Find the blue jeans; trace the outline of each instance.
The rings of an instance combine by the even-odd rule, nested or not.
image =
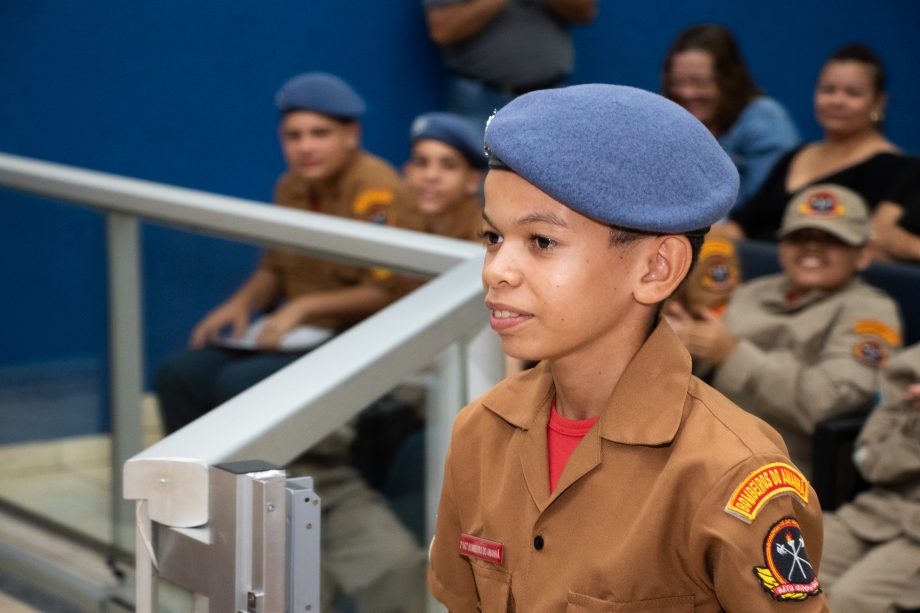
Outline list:
[[[166,433],[172,433],[255,384],[295,361],[307,353],[254,352],[208,347],[200,350],[183,350],[172,355],[165,361],[158,373],[156,383],[161,415]]]
[[[499,109],[512,100],[514,96],[488,87],[480,82],[458,76],[450,76],[447,81],[446,100],[446,110],[464,117],[468,120],[478,129],[483,130],[486,122],[493,112]]]

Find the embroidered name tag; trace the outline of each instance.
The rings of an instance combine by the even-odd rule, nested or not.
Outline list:
[[[807,505],[809,493],[809,484],[803,475],[795,467],[785,463],[778,462],[765,465],[746,476],[731,496],[724,510],[728,513],[750,524],[756,517],[765,504],[775,497],[783,495],[790,495],[798,498],[803,505]]]
[[[465,534],[461,534],[459,541],[459,551],[461,555],[477,558],[495,564],[501,564],[503,560],[503,545],[497,542],[484,539]]]

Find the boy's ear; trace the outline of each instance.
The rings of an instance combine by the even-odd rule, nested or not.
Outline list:
[[[680,235],[664,235],[656,237],[652,240],[646,258],[644,273],[634,291],[634,297],[641,303],[647,305],[653,305],[663,301],[672,295],[687,275],[690,268],[692,253],[690,243],[686,236]]]

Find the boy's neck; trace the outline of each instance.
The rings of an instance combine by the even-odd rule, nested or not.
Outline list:
[[[555,387],[557,413],[568,419],[581,420],[599,416],[605,409],[614,390],[626,368],[645,341],[648,324],[640,321],[633,325],[621,325],[619,334],[613,332],[605,339],[578,353],[551,361],[550,365]]]

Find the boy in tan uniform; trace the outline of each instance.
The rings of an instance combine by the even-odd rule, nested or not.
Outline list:
[[[156,384],[166,433],[176,430],[302,356],[304,352],[279,352],[283,337],[297,326],[307,324],[338,333],[397,299],[400,286],[385,269],[369,270],[280,250],[267,250],[258,268],[231,297],[207,314],[191,333],[188,350],[172,355],[160,370]],[[342,80],[324,73],[305,73],[286,82],[276,100],[281,115],[279,134],[287,169],[277,182],[274,198],[278,206],[395,226],[410,210],[408,194],[391,165],[360,149],[360,119],[365,107],[363,100]],[[259,351],[240,351],[219,347],[222,336],[239,337],[248,329],[254,312],[269,310],[257,342]]]
[[[812,435],[817,422],[868,406],[878,390],[878,371],[893,348],[900,346],[901,324],[896,303],[883,292],[864,283],[858,275],[870,262],[868,213],[861,196],[839,185],[821,184],[804,190],[789,202],[779,234],[779,255],[784,272],[748,281],[737,288],[722,321],[693,322],[679,317],[671,320],[692,356],[716,365],[711,384],[748,411],[766,420],[782,435],[794,463],[809,476],[812,462]]]
[[[870,416],[857,441],[855,459],[858,468],[873,487],[825,518],[825,535],[823,575],[833,613],[860,613],[868,611],[880,613],[920,609],[920,343],[897,354],[883,371],[882,403]]]
[[[657,318],[661,306],[688,274],[708,226],[721,218],[736,199],[738,172],[706,128],[680,107],[650,92],[612,85],[583,85],[524,94],[496,113],[485,130],[491,165],[485,182],[483,283],[492,327],[500,336],[506,355],[541,361],[536,368],[507,379],[458,414],[447,458],[435,536],[430,549],[429,585],[435,597],[454,612],[671,611],[827,611],[817,574],[822,533],[820,507],[805,478],[790,464],[781,440],[773,430],[691,375],[690,358],[668,325]]]
[[[302,356],[307,351],[279,351],[283,337],[294,328],[306,323],[337,334],[387,305],[408,289],[405,282],[382,269],[366,269],[306,256],[294,252],[269,249],[256,270],[230,298],[209,313],[191,333],[190,348],[171,357],[160,370],[156,386],[167,433],[176,430]],[[412,219],[408,193],[392,166],[360,148],[360,120],[365,108],[363,100],[344,81],[324,73],[304,73],[285,83],[275,100],[281,114],[279,133],[287,170],[276,183],[275,200],[278,206],[380,224],[403,226]],[[357,611],[411,612],[423,610],[424,555],[381,497],[348,464],[348,438],[337,433],[326,438],[291,468],[294,473],[314,476],[316,490],[323,500],[321,586],[323,611],[333,611],[335,600],[346,597]],[[219,347],[222,336],[240,336],[249,326],[253,312],[268,310],[255,350],[244,351]]]
[[[479,193],[486,160],[482,148],[482,136],[462,116],[441,112],[420,114],[414,121],[410,130],[411,156],[404,166],[406,182],[413,196],[416,213],[421,216],[426,231],[446,237],[479,241],[482,205]]]

